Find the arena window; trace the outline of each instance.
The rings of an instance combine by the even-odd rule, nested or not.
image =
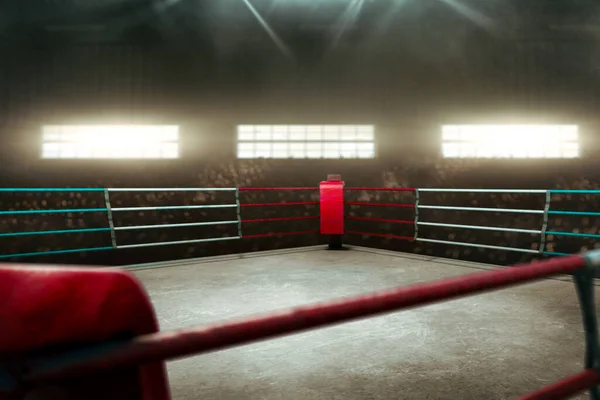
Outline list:
[[[362,158],[366,159],[375,157],[374,125],[238,125],[238,158],[310,158],[314,159],[323,158],[333,159],[348,158]]]
[[[41,156],[45,159],[174,159],[179,157],[179,126],[173,126],[102,125],[92,126],[66,125],[62,126],[43,126],[42,133],[42,149]]]
[[[578,126],[570,125],[447,125],[442,127],[442,152],[444,157],[450,158],[579,158]]]

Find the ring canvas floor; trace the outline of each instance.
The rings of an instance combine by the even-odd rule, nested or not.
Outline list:
[[[584,341],[579,307],[574,287],[569,277],[558,277],[503,290],[303,333],[168,363],[169,377],[174,400],[287,400],[446,399],[450,400],[511,399],[583,369]],[[467,274],[495,266],[355,247],[347,251],[328,251],[319,246],[291,250],[230,256],[127,267],[139,277],[148,290],[163,329],[173,329],[208,323],[420,282]]]

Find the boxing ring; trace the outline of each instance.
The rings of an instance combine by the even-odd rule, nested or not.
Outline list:
[[[264,340],[371,317],[377,318],[362,321],[360,326],[351,331],[338,331],[339,337],[325,343],[335,343],[349,336],[352,340],[346,346],[357,340],[357,332],[365,329],[374,339],[353,362],[373,364],[370,352],[377,353],[377,342],[387,340],[373,333],[377,327],[387,332],[410,331],[421,323],[421,312],[432,312],[432,322],[444,315],[454,315],[459,311],[441,302],[457,299],[477,302],[455,303],[471,311],[463,311],[447,321],[463,327],[470,322],[480,324],[478,317],[488,321],[480,305],[491,306],[494,312],[501,312],[507,323],[516,324],[504,328],[517,339],[519,326],[528,326],[528,318],[543,326],[537,335],[565,319],[571,321],[572,309],[555,322],[556,316],[538,321],[541,311],[528,303],[558,297],[556,308],[568,301],[566,283],[562,281],[547,281],[542,279],[572,273],[584,323],[585,357],[584,370],[568,377],[518,399],[554,399],[567,398],[590,388],[591,399],[600,399],[596,386],[600,381],[600,353],[594,293],[594,272],[600,261],[600,252],[594,251],[578,255],[567,255],[511,268],[498,268],[466,274],[466,267],[436,268],[435,274],[423,263],[435,261],[417,256],[404,256],[401,271],[393,268],[400,261],[387,260],[389,268],[378,268],[374,265],[389,256],[360,250],[366,265],[371,264],[372,271],[354,266],[351,261],[359,253],[299,249],[294,266],[286,269],[281,259],[247,255],[234,262],[236,268],[250,268],[242,276],[233,274],[222,259],[211,261],[206,270],[206,287],[197,282],[189,283],[198,270],[186,265],[168,268],[154,276],[155,268],[134,272],[150,290],[150,297],[158,308],[158,318],[144,289],[132,273],[112,268],[42,268],[16,264],[0,266],[0,296],[3,300],[0,315],[0,398],[22,398],[32,391],[40,398],[53,398],[57,386],[68,395],[60,398],[112,398],[169,399],[164,362],[194,355],[205,354],[204,372],[211,370],[215,355],[234,352],[213,352],[243,345],[251,345]],[[330,236],[329,247],[338,248],[338,238],[343,234],[376,236],[377,232],[342,230],[346,207],[400,208],[413,213],[405,219],[390,219],[376,217],[352,216],[348,219],[366,223],[385,222],[412,229],[412,233],[384,234],[386,238],[411,241],[433,242],[470,247],[474,243],[443,241],[421,236],[419,227],[434,227],[442,222],[423,220],[421,211],[435,207],[440,211],[455,206],[430,204],[422,201],[425,194],[435,189],[344,188],[343,184],[328,182],[320,190],[320,201],[259,202],[242,202],[242,193],[280,191],[276,189],[221,189],[231,195],[234,201],[221,204],[185,205],[207,209],[226,209],[234,213],[235,218],[208,222],[214,225],[218,222],[233,227],[232,236],[191,239],[196,243],[322,233]],[[292,308],[243,319],[235,311],[225,310],[210,318],[203,317],[194,311],[183,325],[208,319],[207,324],[196,328],[170,327],[179,329],[158,333],[158,320],[162,324],[172,318],[170,309],[161,309],[161,296],[172,305],[184,301],[175,297],[179,287],[188,284],[201,287],[209,296],[217,296],[212,279],[219,274],[228,285],[239,280],[244,285],[254,282],[255,289],[282,284],[272,294],[260,296],[260,308],[250,309],[242,305],[251,303],[252,298],[243,292],[228,301],[253,314],[281,308],[283,304]],[[388,398],[422,398],[435,389],[435,377],[421,371],[421,391],[417,392],[402,376],[413,375],[412,369],[420,370],[420,365],[407,361],[411,355],[424,351],[422,347],[410,347],[413,341],[431,344],[420,336],[400,335],[392,352],[389,348],[377,356],[384,358],[393,352],[401,353],[408,365],[397,370],[395,390],[407,390]],[[529,213],[541,216],[542,223],[539,229],[523,232],[532,235],[539,235],[540,245],[537,249],[494,247],[483,247],[542,255],[559,255],[545,250],[541,243],[547,236],[573,233],[547,229],[550,215],[588,215],[599,214],[585,211],[564,211],[551,208],[552,191],[539,191],[528,194],[543,196],[546,205],[540,209],[511,209],[506,211],[479,209],[475,212]],[[115,223],[117,213],[133,211],[128,207],[113,207],[111,193],[119,190],[93,189],[106,199],[105,207],[91,207],[84,212],[105,214],[107,226],[88,229],[100,229],[109,236],[111,246],[98,246],[92,250],[151,247],[153,243],[125,244],[119,243],[119,230],[135,230],[138,226],[126,227]],[[372,203],[360,201],[344,201],[345,190],[361,192],[398,191],[415,196],[413,203]],[[296,218],[321,222],[320,229],[245,234],[246,225],[292,221]],[[320,206],[320,215],[306,215],[260,218],[244,218],[244,209],[313,207]],[[287,284],[296,276],[308,281],[301,289],[293,286],[289,295],[299,301],[286,303]],[[332,271],[327,265],[314,265],[307,270],[300,266],[311,262],[313,255],[317,253],[341,272]],[[442,334],[443,348],[449,344],[446,331],[459,334],[442,320],[437,332],[433,329],[428,335]],[[511,293],[504,308],[499,303],[500,299],[488,294],[476,297],[466,297],[509,287],[501,293]],[[484,335],[459,331],[475,344],[488,340],[495,333],[487,331]],[[545,289],[530,296],[520,285],[535,281]],[[2,215],[42,214],[49,210],[5,210]],[[517,398],[506,388],[495,386],[494,390],[504,393],[493,397],[489,391],[486,398]],[[183,278],[167,290],[165,283],[175,269]],[[498,226],[478,226],[452,224],[457,229],[503,229]],[[162,211],[184,206],[141,206],[146,211]],[[519,354],[490,359],[492,368],[511,357],[519,358]],[[297,294],[313,287],[322,287],[320,294],[311,292],[307,299]],[[461,399],[471,398],[458,383],[453,389]],[[283,188],[291,192],[317,192],[318,188]],[[383,325],[380,318],[404,314],[409,319],[386,320]],[[262,363],[271,349],[253,347],[261,356]],[[396,281],[410,284],[405,287],[390,289]],[[274,349],[292,337],[271,342]],[[5,237],[15,237],[26,232],[7,232]],[[378,321],[373,329],[368,329],[367,321]],[[155,229],[154,225],[141,225],[140,230]],[[207,301],[203,295],[195,295],[200,304]],[[522,315],[516,307],[530,310],[530,314]],[[322,398],[304,393],[297,398]],[[230,316],[231,320],[220,322],[218,316]],[[238,359],[250,362],[248,352]],[[157,245],[177,244],[181,241],[168,241]],[[555,365],[558,360],[547,360],[546,365]],[[510,323],[510,314],[521,316]],[[56,212],[73,213],[72,209],[67,208]],[[430,306],[422,310],[408,311],[421,306]],[[411,353],[401,352],[403,347],[411,348]],[[218,398],[241,398],[238,394]],[[570,354],[576,350],[568,342]],[[139,191],[154,191],[158,189],[135,189]],[[491,382],[499,380],[497,376],[487,380]],[[469,358],[468,354],[461,354],[459,358]],[[394,311],[406,311],[398,314],[388,314]],[[556,349],[551,354],[564,354]],[[347,279],[355,279],[350,287]],[[370,398],[363,393],[358,398]],[[338,287],[349,286],[342,292]],[[232,288],[228,286],[220,289],[226,291]],[[263,304],[268,297],[274,300]],[[37,235],[51,235],[45,231]],[[307,340],[304,333],[299,340]],[[408,271],[415,276],[403,275]],[[311,348],[322,346],[313,343]],[[433,277],[433,282],[423,283]],[[428,354],[434,361],[436,355]],[[73,249],[55,251],[79,251]],[[308,299],[322,300],[316,303]],[[469,316],[472,310],[477,316]],[[510,347],[512,342],[503,345]],[[323,398],[336,398],[332,395]]]
[[[37,236],[97,233],[106,233],[104,245],[92,247],[88,246],[55,250],[32,251],[9,254],[0,254],[0,259],[16,259],[25,257],[125,249],[252,239],[290,235],[302,235],[323,233],[323,225],[320,231],[316,225],[304,230],[247,234],[244,228],[250,225],[312,220],[322,219],[319,215],[264,218],[244,218],[247,209],[298,208],[309,206],[325,206],[320,195],[313,201],[242,202],[239,197],[245,193],[266,192],[289,193],[307,192],[317,194],[321,188],[292,188],[0,188],[0,194],[39,193],[80,193],[101,195],[101,203],[96,207],[90,207],[24,210],[18,209],[0,210],[0,217],[19,217],[84,214],[105,214],[105,226],[89,228],[37,230],[14,232],[0,232],[0,239]],[[374,192],[407,193],[413,196],[410,202],[381,203],[368,201],[343,201],[346,206],[362,209],[377,208],[388,210],[400,209],[410,211],[405,219],[376,218],[344,214],[344,220],[393,224],[408,227],[413,230],[408,234],[382,233],[362,230],[345,229],[342,221],[334,228],[338,234],[358,235],[436,244],[551,256],[564,256],[568,253],[549,250],[545,248],[549,236],[588,239],[600,239],[599,233],[569,232],[549,228],[549,218],[563,216],[600,217],[600,212],[552,209],[552,197],[558,195],[600,195],[600,190],[447,189],[417,188],[343,188],[346,193],[358,192],[367,193]],[[429,204],[422,201],[424,194],[446,194],[447,193],[491,194],[512,194],[536,196],[543,200],[539,209],[475,207]],[[507,232],[534,235],[539,245],[535,248],[522,248],[429,238],[419,233],[422,227],[450,228],[458,230],[473,230],[493,232]],[[224,204],[112,207],[111,195],[123,193],[191,193],[196,192],[229,194],[229,198],[223,198]],[[427,210],[454,212],[472,212],[484,214],[528,215],[540,217],[539,226],[534,229],[525,229],[512,227],[472,225],[425,220],[420,216]],[[171,212],[185,210],[231,210],[230,218],[223,220],[165,224],[155,224],[119,225],[115,223],[119,215],[132,212]],[[227,236],[157,242],[127,244],[119,242],[119,235],[127,231],[170,230],[182,228],[220,226],[224,225],[235,226],[236,230]]]

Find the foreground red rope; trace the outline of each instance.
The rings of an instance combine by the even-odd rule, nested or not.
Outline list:
[[[317,202],[282,202],[280,203],[256,203],[240,204],[240,207],[258,207],[277,206],[288,206],[309,205],[318,205],[321,203]]]
[[[57,359],[48,359],[29,366],[28,372],[22,376],[25,383],[92,373],[103,370],[178,358],[194,354],[199,354],[311,329],[354,320],[393,311],[397,311],[516,285],[555,275],[573,272],[585,266],[584,257],[576,255],[571,257],[558,258],[532,264],[481,272],[385,291],[377,292],[362,296],[300,307],[263,316],[188,329],[141,336],[125,343],[88,349],[85,353],[70,354]]]
[[[518,400],[548,400],[565,399],[585,391],[591,387],[600,384],[600,372],[590,369],[566,378],[518,398]]]
[[[243,220],[240,222],[245,223],[252,223],[265,222],[284,221],[305,220],[319,219],[321,217],[317,216],[301,216],[299,217],[275,218],[253,219],[247,220]]]
[[[359,217],[351,216],[347,216],[344,218],[351,220],[370,221],[377,222],[390,223],[407,224],[414,225],[414,220],[399,220],[389,219],[377,218]]]
[[[369,236],[382,237],[384,238],[395,239],[413,241],[415,237],[401,236],[391,234],[375,233],[366,232],[354,231],[346,231],[347,234],[364,235]]]
[[[388,207],[409,208],[415,208],[415,204],[411,204],[389,203],[390,204],[382,203],[360,202],[345,202],[346,205],[352,205],[367,206]]]

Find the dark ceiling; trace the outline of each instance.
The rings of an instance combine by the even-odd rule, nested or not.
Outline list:
[[[115,41],[147,43],[192,41],[217,42],[231,38],[250,40],[276,46],[286,42],[324,35],[332,41],[343,38],[351,41],[374,32],[392,34],[403,27],[428,25],[432,29],[451,29],[453,23],[471,24],[482,32],[505,37],[535,35],[555,37],[594,36],[600,33],[600,28],[596,31],[600,14],[600,6],[595,0],[98,0],[94,1],[74,0],[3,0],[0,5],[0,31],[4,40],[22,42],[28,39],[61,43],[65,40],[88,41]]]

